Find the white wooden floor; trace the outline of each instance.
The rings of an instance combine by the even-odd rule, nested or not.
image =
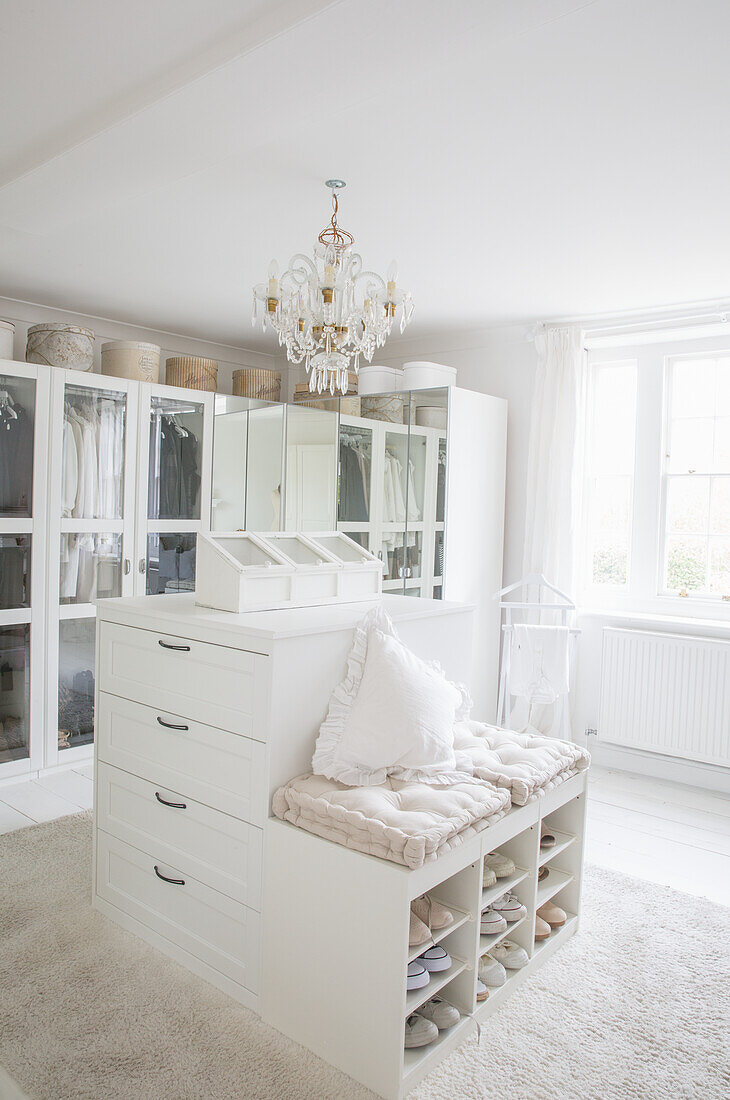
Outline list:
[[[730,798],[696,788],[628,773],[593,767],[589,777],[589,789],[586,861],[685,892],[730,905]]]
[[[85,764],[75,769],[61,770],[54,774],[31,780],[22,780],[0,786],[0,834],[34,824],[45,822],[93,808],[93,764]]]
[[[590,862],[730,905],[730,799],[699,789],[637,775],[593,767],[590,776],[586,858]],[[91,764],[46,777],[0,786],[0,834],[91,808],[93,796]]]

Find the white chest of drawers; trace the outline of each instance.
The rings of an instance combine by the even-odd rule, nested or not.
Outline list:
[[[315,739],[333,687],[344,677],[353,628],[367,611],[367,605],[343,605],[235,615],[196,607],[192,594],[102,601],[98,604],[93,905],[256,1011],[267,975],[261,971],[262,937],[266,935],[266,904],[262,896],[264,837],[272,792],[289,778],[309,770]],[[382,601],[405,643],[422,656],[440,660],[450,678],[464,680],[471,665],[472,609],[442,602],[387,595]]]

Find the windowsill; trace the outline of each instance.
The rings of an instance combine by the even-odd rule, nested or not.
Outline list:
[[[621,609],[577,607],[577,616],[614,620],[620,622],[631,622],[644,625],[654,624],[669,628],[679,633],[695,632],[713,635],[730,637],[730,620],[714,619],[701,617],[627,610]]]

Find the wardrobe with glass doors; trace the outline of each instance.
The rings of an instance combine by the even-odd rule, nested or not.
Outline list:
[[[96,600],[106,597],[179,592],[194,589],[196,533],[209,526],[212,452],[213,395],[64,370],[3,361],[0,370],[0,543],[0,779],[91,759],[94,728]]]

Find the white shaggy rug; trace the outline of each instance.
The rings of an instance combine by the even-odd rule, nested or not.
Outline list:
[[[4,835],[0,840],[0,1062],[32,1100],[296,1100],[371,1100],[372,1094],[261,1022],[256,1016],[90,909],[91,822],[88,813]],[[480,1045],[473,1036],[412,1092],[412,1100],[624,1100],[723,1100],[730,1095],[730,909],[601,869],[587,869],[582,930],[483,1027]]]

